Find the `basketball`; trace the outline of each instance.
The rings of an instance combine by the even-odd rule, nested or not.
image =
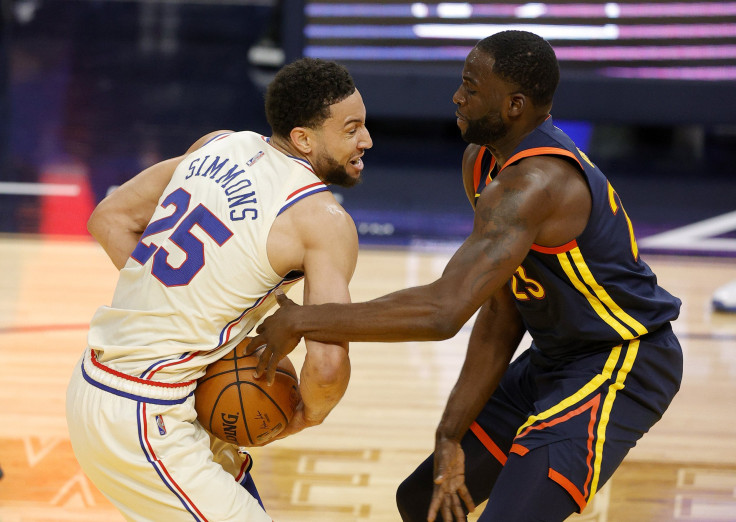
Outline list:
[[[253,376],[258,360],[257,353],[247,351],[251,338],[246,338],[229,354],[208,366],[205,375],[199,379],[195,393],[195,407],[198,419],[202,426],[218,438],[245,447],[263,444],[279,434],[291,419],[300,400],[296,370],[290,360],[286,356],[279,362],[273,386],[267,386],[265,378],[258,380]]]

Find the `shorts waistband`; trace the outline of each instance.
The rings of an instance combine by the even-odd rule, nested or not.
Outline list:
[[[164,383],[137,378],[110,368],[97,360],[93,350],[86,348],[82,364],[82,374],[87,382],[105,391],[137,401],[158,404],[179,404],[185,402],[188,397],[193,394],[196,387],[196,381],[189,381],[181,383]]]

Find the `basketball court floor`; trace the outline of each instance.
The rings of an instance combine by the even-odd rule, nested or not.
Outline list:
[[[65,423],[64,400],[66,382],[83,348],[88,322],[97,306],[110,301],[117,272],[97,245],[86,239],[11,235],[0,237],[0,465],[5,475],[0,482],[0,521],[29,522],[122,520],[121,516],[84,476],[72,454]],[[442,342],[381,344],[351,343],[352,381],[343,400],[322,425],[254,451],[255,464],[252,472],[271,516],[278,521],[299,522],[398,521],[394,500],[396,487],[432,449],[434,430],[463,359],[470,328],[466,326],[452,339]],[[736,395],[736,315],[713,312],[709,303],[713,290],[725,282],[736,279],[736,264],[728,257],[696,257],[644,254],[663,286],[683,300],[682,316],[674,325],[685,351],[685,372],[681,390],[663,420],[636,446],[613,479],[600,492],[584,514],[571,520],[605,522],[736,521],[736,429],[733,400]],[[352,286],[353,300],[367,300],[393,290],[430,281],[439,276],[455,245],[430,248],[362,248]],[[302,346],[290,357],[298,368],[304,355]]]

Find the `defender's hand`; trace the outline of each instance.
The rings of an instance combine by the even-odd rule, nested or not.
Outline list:
[[[257,329],[257,336],[251,341],[251,345],[255,346],[257,350],[264,347],[259,356],[259,360],[255,372],[256,378],[261,378],[265,370],[267,383],[270,386],[274,381],[278,362],[292,351],[299,343],[301,336],[292,334],[290,326],[294,314],[300,307],[291,300],[280,290],[276,290],[275,294],[279,308],[271,316],[267,317]]]
[[[464,453],[459,443],[453,440],[437,441],[434,455],[435,463],[435,470],[434,489],[427,520],[431,522],[435,520],[439,512],[445,521],[466,521],[466,515],[461,502],[465,504],[469,513],[474,510],[475,506],[464,480]]]

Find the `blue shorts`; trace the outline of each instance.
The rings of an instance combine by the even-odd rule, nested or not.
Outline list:
[[[545,356],[533,345],[510,365],[497,389],[471,427],[472,435],[483,444],[463,444],[466,450],[466,464],[476,459],[486,461],[488,456],[478,452],[489,452],[494,459],[504,465],[509,454],[523,456],[537,448],[546,447],[549,455],[548,477],[564,488],[582,511],[596,492],[611,476],[631,448],[659,420],[679,389],[682,375],[682,350],[668,323],[656,331],[601,352],[570,361],[553,360]]]

